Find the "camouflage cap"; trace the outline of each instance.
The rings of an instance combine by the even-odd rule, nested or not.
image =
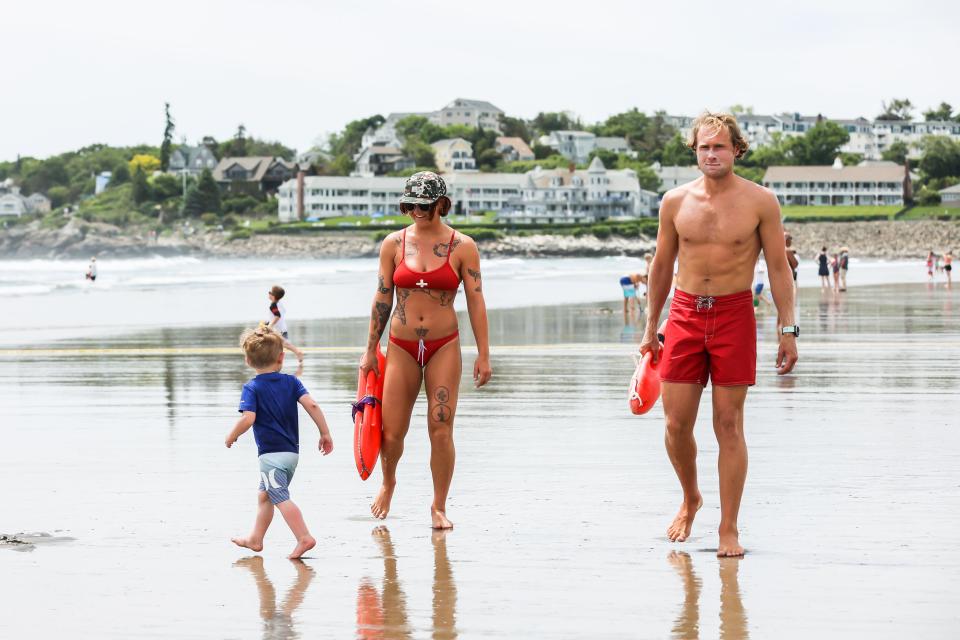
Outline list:
[[[432,204],[447,194],[447,188],[443,178],[431,171],[422,171],[413,175],[406,181],[400,203],[423,204]]]

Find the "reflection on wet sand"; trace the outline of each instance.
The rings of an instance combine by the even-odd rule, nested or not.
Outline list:
[[[235,562],[234,566],[248,569],[254,577],[257,586],[260,604],[260,615],[263,621],[263,639],[292,639],[298,637],[292,616],[294,611],[302,604],[306,590],[314,576],[314,570],[299,559],[290,561],[297,570],[296,582],[291,586],[279,610],[276,601],[276,591],[264,569],[262,556],[249,556]]]
[[[739,564],[742,558],[719,558],[720,596],[719,627],[719,637],[725,640],[746,640],[749,636],[746,612],[743,605],[738,580]],[[668,560],[683,581],[684,593],[684,601],[672,628],[672,637],[687,640],[695,640],[700,638],[700,596],[702,588],[702,582],[694,570],[691,557],[688,553],[673,551],[668,556]],[[712,633],[706,633],[707,637],[711,637]]]
[[[389,531],[386,526],[377,526],[371,534],[379,545],[384,563],[384,572],[381,590],[377,590],[369,577],[362,580],[358,589],[357,600],[357,637],[366,640],[382,640],[413,637],[407,611],[407,601],[398,576],[397,561]],[[432,536],[434,559],[432,637],[436,639],[455,639],[459,636],[456,627],[456,610],[457,592],[446,550],[446,536],[449,531],[435,531]]]

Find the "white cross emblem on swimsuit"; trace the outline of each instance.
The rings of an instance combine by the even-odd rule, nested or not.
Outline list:
[[[420,287],[421,289],[428,286],[428,283],[426,282],[421,278],[416,284],[416,286]]]

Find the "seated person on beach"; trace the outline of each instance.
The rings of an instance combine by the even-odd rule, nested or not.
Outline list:
[[[303,362],[304,353],[295,346],[288,338],[288,330],[286,322],[286,310],[284,306],[280,301],[285,295],[285,289],[278,285],[274,285],[268,293],[270,314],[268,322],[268,326],[274,328],[282,337],[284,347],[295,354],[299,362]]]
[[[321,409],[296,377],[280,373],[283,362],[283,342],[281,336],[270,328],[262,327],[242,333],[241,342],[247,364],[256,370],[257,375],[243,386],[239,410],[243,414],[224,441],[229,449],[252,425],[259,455],[260,477],[257,514],[253,530],[247,538],[232,538],[233,543],[257,552],[262,550],[264,536],[272,520],[276,506],[296,538],[296,547],[288,557],[294,560],[316,545],[315,539],[310,535],[299,508],[290,498],[289,487],[298,464],[299,444],[298,403],[302,405],[318,427],[320,434],[319,448],[325,456],[333,450],[333,441]]]

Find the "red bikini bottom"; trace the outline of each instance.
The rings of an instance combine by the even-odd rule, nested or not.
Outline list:
[[[443,338],[425,341],[421,338],[419,341],[399,339],[390,334],[389,341],[406,351],[424,368],[430,360],[441,347],[459,337],[458,331]]]

